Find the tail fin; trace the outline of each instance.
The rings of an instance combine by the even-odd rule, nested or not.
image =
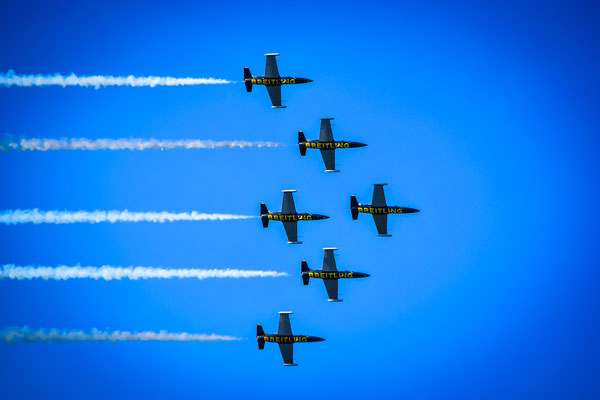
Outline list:
[[[244,70],[244,75],[245,85],[248,93],[252,91],[252,82],[247,80],[252,78],[252,74],[250,72],[249,68],[245,67]]]
[[[310,278],[308,274],[304,274],[306,271],[306,273],[310,272],[310,270],[308,266],[306,261],[303,260],[301,263],[302,280],[303,280],[304,285],[308,285],[309,284],[309,280]]]
[[[358,217],[358,204],[357,200],[355,196],[351,195],[350,204],[352,216],[353,220],[356,220]]]
[[[306,152],[306,139],[304,135],[303,131],[298,131],[298,143],[301,155],[301,156],[305,156]]]
[[[261,325],[257,325],[257,339],[259,350],[260,350],[264,349],[264,345],[265,343],[264,338],[265,334],[263,329]]]
[[[261,203],[261,217],[262,223],[264,228],[267,228],[269,220],[267,215],[268,215],[269,212],[265,204],[266,203]]]

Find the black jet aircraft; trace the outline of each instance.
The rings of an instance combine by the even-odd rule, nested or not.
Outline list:
[[[330,121],[335,118],[323,118],[321,121],[320,134],[318,140],[307,141],[302,130],[298,132],[298,143],[301,156],[306,156],[306,148],[315,149],[319,149],[326,167],[326,172],[338,172],[340,171],[335,169],[335,149],[351,148],[355,148],[367,146],[366,144],[357,142],[339,141],[335,141],[332,134],[332,130]]]
[[[283,359],[285,366],[296,366],[298,365],[293,363],[293,344],[297,343],[318,342],[326,340],[317,336],[294,335],[292,333],[289,315],[293,313],[290,311],[279,311],[280,317],[278,330],[277,334],[272,334],[266,335],[261,325],[257,325],[257,339],[259,350],[263,350],[265,342],[269,342],[278,343]]]
[[[271,53],[266,55],[266,67],[264,76],[254,76],[246,66],[244,69],[244,80],[247,92],[251,92],[253,84],[266,86],[268,92],[272,103],[272,108],[286,108],[286,106],[282,106],[281,99],[281,86],[288,84],[299,84],[312,82],[311,79],[292,77],[280,77],[275,56],[276,57],[280,53]]]
[[[331,248],[324,248],[325,253],[324,254],[323,266],[321,270],[313,270],[309,269],[307,262],[303,260],[301,264],[301,272],[304,285],[308,285],[310,278],[322,279],[326,288],[330,302],[341,302],[342,300],[338,298],[338,280],[342,279],[363,278],[371,276],[365,273],[349,271],[338,271],[336,267],[335,257],[333,252],[338,248]]]
[[[387,218],[388,214],[396,214],[415,213],[421,211],[417,209],[407,207],[387,206],[383,189],[383,186],[388,184],[384,183],[382,184],[374,184],[374,189],[372,203],[370,205],[358,203],[356,197],[352,195],[350,204],[353,221],[358,218],[359,213],[365,213],[372,214],[378,232],[378,236],[385,237],[390,237],[392,236],[387,234]]]
[[[297,190],[283,190],[282,192],[284,193],[281,212],[269,212],[265,204],[266,203],[261,203],[261,218],[264,228],[268,227],[269,220],[280,221],[283,223],[288,239],[288,243],[293,244],[298,244],[302,243],[297,240],[297,221],[309,221],[326,219],[330,217],[321,214],[299,213],[296,212],[293,196],[293,194],[291,194]]]

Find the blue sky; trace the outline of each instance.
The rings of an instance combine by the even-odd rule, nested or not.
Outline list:
[[[170,330],[233,335],[247,339],[233,343],[167,343],[21,344],[0,346],[0,388],[3,398],[214,397],[363,398],[367,396],[425,398],[597,398],[599,394],[598,248],[598,89],[598,7],[587,2],[565,2],[481,4],[477,2],[417,4],[413,2],[271,5],[243,2],[165,4],[149,1],[75,5],[64,2],[20,2],[4,4],[0,16],[0,72],[12,69],[21,74],[58,73],[210,77],[241,80],[244,65],[257,75],[264,71],[264,53],[279,52],[279,72],[315,80],[310,84],[283,88],[284,110],[273,110],[262,86],[247,95],[243,85],[140,88],[0,88],[0,133],[40,137],[134,137],[265,140],[289,144],[277,149],[229,149],[192,151],[0,153],[0,209],[29,208],[79,210],[192,211],[257,215],[260,201],[278,211],[282,189],[296,189],[297,210],[327,214],[332,219],[299,225],[302,246],[287,245],[283,228],[276,224],[264,230],[258,221],[0,226],[0,263],[55,265],[146,265],[170,267],[273,269],[290,273],[286,279],[133,281],[0,281],[0,325],[74,329]],[[318,268],[323,259],[322,247],[338,246],[338,267],[371,273],[368,279],[340,282],[341,303],[329,304],[321,281],[304,288],[299,273],[301,259]],[[387,203],[421,209],[419,214],[390,217],[391,239],[378,238],[370,216],[351,221],[349,194],[369,202],[375,182],[387,182]],[[334,138],[368,143],[369,147],[337,152],[339,174],[327,174],[316,150],[301,158],[295,143],[298,129],[314,140],[322,117],[334,117]],[[269,333],[277,329],[278,310],[293,310],[293,333],[321,336],[325,342],[295,346],[296,368],[284,368],[276,345],[259,352],[254,337],[257,322]]]

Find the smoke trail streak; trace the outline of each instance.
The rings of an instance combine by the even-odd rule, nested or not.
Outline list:
[[[94,139],[80,138],[63,138],[59,139],[45,138],[14,138],[10,135],[5,135],[4,139],[0,141],[0,151],[43,151],[76,150],[96,151],[101,150],[124,150],[139,151],[151,149],[169,150],[176,149],[206,149],[229,148],[249,148],[280,147],[284,145],[274,142],[250,141],[220,141],[189,139],[175,140],[162,140],[158,139],[124,138],[113,139],[107,138]]]
[[[181,332],[170,332],[163,330],[158,332],[146,331],[140,332],[118,331],[101,331],[95,328],[88,332],[77,330],[40,329],[33,331],[27,325],[21,328],[17,327],[10,327],[0,330],[0,340],[10,343],[23,342],[100,342],[145,341],[180,342],[203,342],[234,341],[241,340],[241,338],[212,334],[200,334]]]
[[[23,210],[0,210],[0,223],[6,225],[30,223],[36,224],[47,223],[57,224],[80,223],[93,223],[108,222],[112,223],[121,222],[148,222],[159,223],[183,221],[205,221],[203,220],[218,221],[258,218],[254,216],[224,214],[212,213],[214,214],[200,213],[196,211],[180,213],[164,212],[131,212],[127,210],[121,211],[115,210],[103,211],[99,210],[91,211],[60,211],[56,210],[46,211],[41,211],[37,209]]]
[[[33,279],[56,280],[79,279],[85,278],[94,279],[115,280],[128,279],[132,280],[147,279],[170,279],[174,278],[185,279],[190,278],[202,280],[212,278],[255,278],[288,276],[288,273],[268,270],[211,269],[174,269],[147,267],[118,267],[105,265],[100,267],[86,266],[60,266],[56,267],[36,266],[17,266],[13,264],[2,265],[0,272],[0,280],[7,279],[28,280]]]
[[[5,73],[0,73],[0,86],[4,86],[8,87],[15,86],[25,87],[38,86],[72,86],[93,87],[97,89],[101,87],[114,86],[146,87],[165,86],[181,86],[204,85],[228,84],[236,82],[223,79],[207,78],[181,78],[150,76],[144,77],[136,77],[132,75],[124,77],[114,76],[103,76],[99,75],[91,76],[78,76],[74,74],[64,76],[60,74],[50,75],[16,75],[12,69]]]

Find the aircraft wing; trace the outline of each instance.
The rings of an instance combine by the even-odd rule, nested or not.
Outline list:
[[[268,92],[273,106],[276,107],[280,107],[285,108],[282,106],[281,97],[281,86],[266,86],[266,88]]]
[[[385,207],[386,205],[385,195],[384,193],[383,186],[387,184],[374,184],[374,189],[372,201],[372,206],[375,207]]]
[[[293,196],[293,192],[296,190],[292,190],[288,191],[284,191],[283,193],[283,197],[282,208],[281,213],[286,214],[295,214],[296,212]]]
[[[332,300],[339,300],[338,297],[338,279],[323,279],[328,295],[329,299]]]
[[[323,270],[326,271],[330,272],[337,271],[335,259],[334,254],[334,250],[337,250],[337,248],[325,248],[324,251],[325,251],[324,256],[323,266]]]
[[[289,222],[283,222],[283,225],[285,229],[287,237],[289,242],[298,242],[297,237],[297,221],[291,221]]]
[[[288,365],[291,366],[295,365],[293,362],[293,344],[291,343],[279,343],[279,346],[280,350],[284,363],[284,365]]]
[[[377,230],[379,235],[383,235],[387,236],[387,214],[372,214]]]
[[[327,172],[328,171],[336,171],[335,166],[335,149],[321,149],[320,152],[326,167]]]
[[[290,323],[289,314],[292,312],[280,312],[280,317],[278,329],[278,335],[281,335],[292,336],[291,324]]]
[[[332,131],[330,120],[334,118],[328,118],[326,119],[321,119],[321,125],[320,132],[319,141],[326,142],[330,142],[334,141]]]
[[[276,56],[280,54],[277,53],[272,53],[274,54],[266,54],[266,62],[265,77],[268,78],[273,78],[280,77],[278,70],[276,59]]]

